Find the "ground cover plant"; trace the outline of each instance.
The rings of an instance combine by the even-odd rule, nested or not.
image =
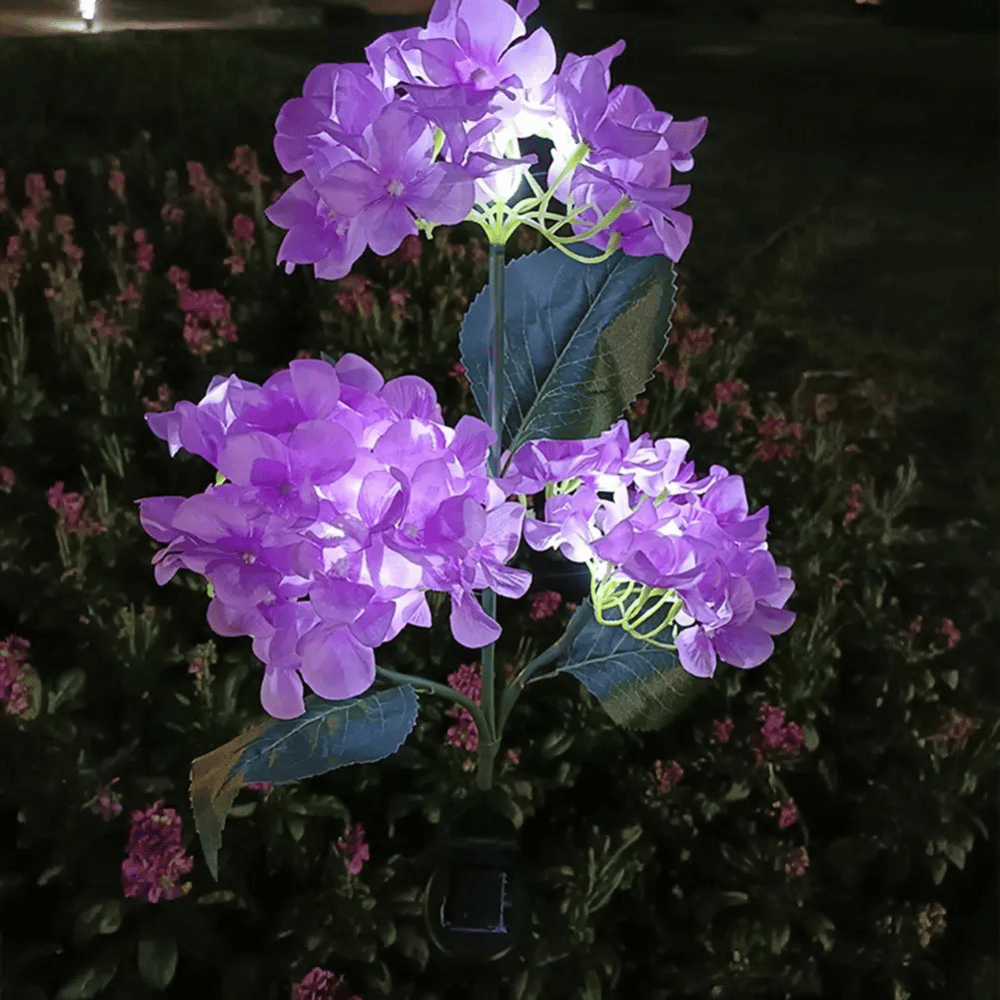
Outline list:
[[[277,237],[262,211],[288,185],[266,152],[241,145],[217,163],[159,157],[143,143],[75,167],[42,163],[4,175],[0,270],[3,303],[0,588],[3,667],[0,801],[6,850],[0,876],[5,911],[3,985],[13,997],[135,997],[196,991],[224,997],[446,997],[466,995],[461,975],[431,955],[420,915],[421,855],[455,788],[471,788],[476,733],[468,718],[427,705],[405,751],[390,759],[248,794],[232,809],[218,885],[202,864],[187,799],[189,761],[234,736],[260,715],[258,667],[246,640],[223,640],[207,629],[202,581],[179,578],[161,590],[148,571],[154,545],[139,528],[134,496],[202,490],[206,467],[188,455],[169,460],[141,417],[199,395],[218,371],[260,382],[296,357],[361,353],[388,377],[413,371],[435,384],[450,423],[475,409],[458,361],[458,318],[485,281],[485,251],[463,226],[440,230],[432,244],[409,241],[386,261],[371,256],[337,284],[285,276],[274,264]],[[871,996],[994,995],[987,905],[966,899],[997,830],[988,806],[997,771],[998,714],[985,652],[997,611],[980,511],[929,504],[896,411],[857,377],[805,376],[809,351],[800,346],[796,366],[779,353],[796,338],[786,327],[821,229],[801,228],[783,251],[762,263],[755,288],[718,308],[683,268],[670,345],[654,380],[628,414],[633,431],[688,438],[701,466],[722,461],[745,474],[753,506],[770,505],[777,561],[795,567],[798,624],[763,671],[718,673],[713,692],[668,732],[624,733],[568,678],[515,710],[497,775],[536,877],[532,942],[503,980],[511,996]],[[507,606],[500,661],[514,669],[550,643],[580,596],[555,572]],[[462,654],[439,619],[430,631],[399,636],[392,656],[477,698],[476,657]],[[509,257],[536,248],[516,236]]]

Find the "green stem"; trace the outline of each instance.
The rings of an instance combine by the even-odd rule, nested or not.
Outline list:
[[[526,666],[506,689],[501,700],[499,721],[497,730],[499,739],[513,707],[524,688],[538,670],[560,658],[566,651],[586,624],[592,619],[592,609],[588,604],[583,603],[578,606],[560,639]]]
[[[504,343],[505,328],[504,289],[505,244],[491,242],[489,249],[489,288],[492,318],[492,326],[490,331],[487,382],[487,401],[489,422],[497,439],[489,450],[487,469],[489,477],[498,477],[501,451]],[[486,791],[492,787],[494,763],[499,744],[496,727],[495,702],[495,643],[491,642],[483,651],[481,661],[482,697],[481,702],[488,729],[480,730],[478,756],[477,786]],[[496,594],[488,588],[482,592],[482,608],[489,617],[496,621]]]

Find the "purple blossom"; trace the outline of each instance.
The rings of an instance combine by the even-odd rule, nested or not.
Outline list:
[[[214,588],[206,619],[218,635],[251,635],[255,655],[266,665],[261,691],[262,706],[275,718],[294,718],[304,713],[303,683],[324,698],[343,700],[368,690],[375,678],[374,648],[394,638],[408,624],[427,627],[431,622],[426,590],[451,594],[450,626],[455,639],[470,648],[479,648],[499,636],[500,626],[484,613],[472,592],[486,587],[511,598],[525,594],[531,574],[505,565],[518,548],[524,512],[486,472],[486,454],[495,435],[483,421],[464,416],[454,429],[446,426],[432,386],[415,375],[384,382],[375,368],[352,354],[332,365],[320,360],[297,359],[260,386],[234,379],[214,379],[200,404],[180,403],[173,412],[148,415],[152,431],[170,443],[172,455],[181,446],[203,456],[230,480],[193,497],[155,497],[140,499],[140,521],[151,536],[167,545],[153,557],[157,582],[164,585],[182,567],[203,575]]]
[[[681,664],[691,675],[712,677],[718,659],[744,669],[760,665],[774,652],[772,636],[788,630],[796,615],[782,607],[794,589],[789,568],[777,566],[766,545],[767,507],[750,516],[743,480],[714,465],[708,476],[698,480],[692,463],[683,461],[689,444],[676,438],[653,441],[646,434],[626,448],[628,422],[622,421],[599,439],[582,442],[536,441],[513,456],[504,484],[511,493],[526,493],[556,482],[564,475],[572,478],[546,500],[543,518],[525,521],[524,538],[535,550],[557,548],[565,558],[589,565],[594,585],[634,582],[675,594],[681,605],[676,615],[675,644]]]
[[[704,136],[707,119],[679,122],[654,108],[648,97],[633,85],[610,88],[610,62],[625,49],[622,41],[592,56],[567,55],[558,74],[553,40],[542,28],[525,37],[524,19],[537,7],[537,0],[519,0],[516,11],[502,0],[436,0],[426,26],[384,34],[365,49],[366,63],[317,65],[306,79],[302,97],[287,101],[276,120],[275,152],[284,169],[304,173],[265,214],[288,232],[277,257],[289,273],[295,263],[313,264],[317,278],[334,279],[346,276],[366,245],[385,257],[417,231],[416,219],[451,225],[470,217],[475,202],[489,204],[512,197],[535,156],[520,156],[517,140],[535,135],[554,141],[550,185],[582,142],[587,144],[587,157],[555,192],[561,200],[589,206],[573,225],[579,235],[626,194],[634,204],[591,242],[605,248],[612,230],[620,232],[624,251],[634,256],[663,252],[676,261],[690,241],[691,219],[675,210],[689,195],[689,186],[670,186],[671,170],[688,171],[693,165],[691,151]],[[438,157],[431,159],[436,136],[442,141]]]

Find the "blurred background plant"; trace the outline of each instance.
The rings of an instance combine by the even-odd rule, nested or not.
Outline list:
[[[434,383],[450,423],[475,409],[458,358],[459,320],[486,280],[485,248],[470,225],[438,229],[432,242],[408,240],[388,259],[366,253],[350,277],[329,284],[274,266],[278,237],[262,212],[290,182],[266,147],[274,112],[293,86],[257,76],[246,109],[241,94],[253,68],[225,58],[205,62],[183,94],[185,40],[163,42],[167,74],[140,73],[143,49],[122,45],[123,74],[148,91],[139,127],[105,116],[106,132],[50,135],[15,101],[15,126],[32,132],[0,177],[0,516],[7,528],[0,538],[0,798],[3,991],[18,1000],[199,994],[227,998],[448,1000],[469,995],[462,974],[431,955],[421,915],[425,852],[442,813],[473,786],[474,724],[427,697],[407,746],[395,757],[286,786],[254,788],[232,807],[215,884],[202,863],[187,797],[190,760],[238,735],[259,716],[259,666],[246,640],[217,637],[206,625],[204,582],[185,573],[159,589],[152,576],[153,543],[138,525],[136,497],[201,492],[213,470],[184,451],[171,459],[142,416],[202,396],[214,373],[261,382],[295,358],[356,351],[390,377],[412,371]],[[717,461],[745,475],[753,505],[768,504],[775,559],[794,568],[797,621],[764,669],[743,673],[721,665],[712,690],[667,732],[623,733],[570,677],[535,687],[513,710],[497,782],[519,827],[533,879],[533,935],[506,988],[516,1000],[541,997],[996,996],[996,912],[982,888],[992,870],[1000,721],[992,655],[997,613],[995,533],[986,526],[993,483],[957,444],[950,456],[915,432],[906,396],[840,346],[835,360],[817,349],[801,297],[824,257],[828,222],[810,216],[755,262],[730,296],[683,266],[670,346],[629,417],[634,432],[687,438],[700,471]],[[558,569],[540,574],[522,601],[501,601],[500,661],[512,671],[557,638],[578,597]],[[405,631],[386,653],[395,662],[478,697],[476,655],[454,643],[437,607],[432,629]],[[233,96],[224,121],[197,96],[224,84]],[[507,257],[542,249],[532,236],[514,235]],[[53,54],[51,90],[71,83]]]

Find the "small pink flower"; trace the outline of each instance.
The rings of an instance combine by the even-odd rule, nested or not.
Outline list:
[[[188,288],[189,272],[174,264],[168,271],[166,276],[168,281],[173,285],[178,292]]]
[[[785,723],[785,713],[779,708],[765,704],[760,709],[761,730],[752,741],[753,756],[755,765],[759,765],[769,758],[774,751],[796,755],[800,752],[804,742],[804,735],[800,727],[794,722]]]
[[[125,182],[125,175],[120,169],[111,169],[109,177],[109,188],[119,199],[124,200]]]
[[[39,228],[39,222],[37,214],[32,208],[24,207],[20,214],[20,219],[22,227],[30,233],[33,237]]]
[[[645,399],[636,399],[632,404],[631,409],[634,415],[640,418],[645,418],[648,412],[649,402]]]
[[[512,749],[507,751],[507,759],[511,764],[516,765],[520,763],[520,759],[518,754]]]
[[[132,306],[137,305],[141,302],[141,294],[134,283],[130,283],[122,293],[117,296],[116,301]]]
[[[542,591],[531,595],[531,608],[528,616],[533,620],[542,620],[551,617],[562,603],[562,596],[557,591]]]
[[[762,437],[776,437],[785,429],[785,420],[782,416],[764,418],[758,422],[758,434]]]
[[[714,394],[716,402],[721,405],[725,405],[732,401],[735,396],[745,389],[745,384],[740,380],[717,382],[714,387]]]
[[[858,519],[862,510],[862,487],[860,483],[855,483],[851,486],[847,504],[847,510],[843,519],[844,524],[850,523]]]
[[[66,235],[71,232],[74,227],[74,219],[69,215],[60,213],[55,215],[53,222],[54,227],[57,233],[61,235]]]
[[[234,254],[224,259],[223,263],[229,267],[230,273],[234,275],[244,273],[246,264],[245,260],[240,254]]]
[[[709,430],[715,429],[718,424],[718,414],[713,408],[709,407],[704,410],[695,417],[695,424],[700,427]]]
[[[49,198],[49,193],[46,186],[44,175],[40,173],[28,173],[25,179],[25,193],[33,208],[37,210],[44,206]]]
[[[6,466],[0,466],[0,492],[10,493],[15,482],[15,475],[14,470]]]
[[[349,989],[343,976],[334,977],[329,971],[316,967],[298,983],[292,986],[291,1000],[362,1000]]]
[[[135,243],[137,247],[141,246],[146,243],[146,236],[144,228],[138,228],[134,230],[133,237]]]
[[[205,168],[200,162],[194,161],[188,161],[186,165],[188,176],[188,181],[191,187],[200,195],[207,195],[211,193],[214,184],[208,176]]]
[[[394,315],[399,316],[405,316],[407,305],[410,295],[408,290],[401,288],[392,288],[389,293],[391,307]]]
[[[679,350],[682,358],[693,358],[707,353],[713,345],[715,328],[708,325],[702,325],[679,336]]]
[[[979,723],[971,717],[951,707],[947,714],[941,721],[936,731],[933,735],[938,738],[957,743],[964,741],[973,732],[979,728]]]
[[[178,224],[183,219],[184,211],[180,207],[170,203],[165,203],[161,210],[161,217],[165,223],[169,225]]]
[[[782,801],[778,805],[778,825],[780,829],[785,829],[792,825],[797,821],[798,815],[796,803],[791,799]]]
[[[763,462],[769,462],[775,460],[778,455],[778,444],[772,441],[758,441],[755,446],[755,454],[758,459]]]
[[[274,784],[266,781],[262,782],[250,782],[246,783],[245,787],[252,790],[261,792],[267,794],[275,788]]]
[[[123,223],[109,225],[108,230],[109,235],[114,239],[119,250],[124,246],[124,239],[127,228]]]
[[[138,269],[145,272],[149,272],[152,268],[154,256],[154,249],[151,243],[143,243],[137,246],[136,251],[136,264]]]
[[[268,181],[270,179],[258,170],[258,156],[248,145],[242,145],[235,148],[229,167],[246,181],[249,185],[254,186]]]
[[[908,625],[906,630],[913,635],[918,635],[921,631],[923,624],[923,615],[915,617]]]
[[[716,740],[720,743],[724,744],[729,742],[731,738],[733,730],[733,720],[728,718],[722,721],[718,720],[713,720],[713,733]]]
[[[112,786],[120,780],[116,777],[104,788],[100,791],[91,807],[92,813],[99,816],[104,820],[108,821],[121,814],[122,810],[121,799],[117,792],[113,791]]]
[[[943,618],[940,622],[938,628],[938,634],[946,639],[946,648],[950,649],[957,645],[962,635],[950,618]]]
[[[358,875],[362,869],[364,862],[371,860],[369,847],[364,841],[364,826],[359,823],[354,823],[347,828],[345,835],[337,841],[333,848],[334,853],[351,855],[348,870],[351,875]]]
[[[70,241],[64,244],[62,248],[64,253],[73,260],[78,263],[83,259],[84,253],[83,249]]]
[[[356,311],[367,318],[373,314],[374,296],[368,289],[370,281],[362,275],[350,274],[338,282],[339,292],[334,297],[345,314],[351,315]]]
[[[671,789],[683,778],[684,772],[683,768],[675,761],[671,761],[668,766],[664,767],[663,762],[659,760],[654,762],[654,775],[658,788],[662,792],[667,791]]]
[[[55,170],[53,173],[53,178],[57,185],[63,185],[66,178],[66,170],[61,168]]]
[[[784,867],[785,873],[796,877],[800,877],[804,875],[809,866],[810,862],[809,856],[805,847],[798,846],[790,849],[787,855]]]
[[[238,239],[248,241],[254,240],[254,224],[253,219],[244,214],[239,214],[234,217],[232,221],[232,227],[233,235]]]

